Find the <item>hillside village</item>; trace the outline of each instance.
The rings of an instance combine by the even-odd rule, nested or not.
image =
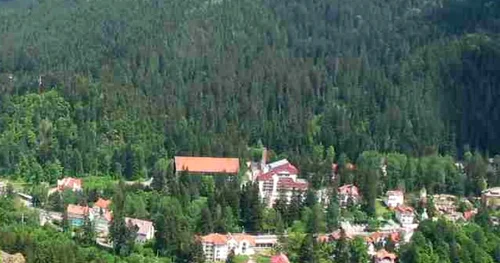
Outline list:
[[[408,193],[401,189],[387,190],[384,195],[377,197],[377,219],[368,223],[352,217],[352,213],[358,211],[364,198],[358,186],[354,184],[344,184],[336,188],[314,189],[314,194],[326,212],[333,197],[337,200],[340,210],[338,229],[328,233],[315,233],[316,242],[321,243],[337,242],[341,239],[351,240],[355,238],[361,238],[366,246],[368,253],[374,263],[391,263],[398,262],[396,252],[400,246],[410,241],[413,234],[422,220],[443,218],[460,224],[467,224],[478,212],[477,203],[489,207],[497,207],[500,203],[500,188],[496,187],[483,190],[481,197],[467,198],[446,194],[427,194],[425,187],[417,193]],[[299,169],[285,158],[270,162],[267,158],[267,150],[263,149],[260,162],[249,161],[240,167],[240,159],[233,158],[175,156],[174,161],[176,176],[209,176],[219,178],[241,176],[243,185],[255,183],[258,187],[258,194],[262,205],[270,209],[275,208],[280,202],[289,205],[298,199],[303,203],[312,189],[310,183],[301,177]],[[222,262],[233,256],[252,258],[262,255],[271,256],[270,262],[288,262],[287,256],[277,250],[282,239],[291,233],[269,233],[251,234],[243,232],[239,233],[212,233],[196,236],[202,245],[204,256],[207,262]],[[52,225],[61,230],[62,221],[67,220],[71,229],[76,230],[90,224],[95,233],[96,243],[103,247],[112,248],[113,244],[109,237],[109,228],[113,218],[113,200],[98,197],[95,202],[85,205],[68,203],[63,212],[50,211],[33,207],[32,197],[19,191],[15,193],[29,206],[40,211],[40,225]],[[142,244],[152,241],[155,237],[155,224],[151,221],[137,218],[125,217],[125,224],[135,231],[135,243]],[[61,195],[66,191],[78,193],[84,190],[85,186],[81,178],[65,177],[57,181],[57,185],[48,191],[48,196]],[[333,163],[330,169],[332,183],[338,178],[338,164]],[[0,181],[0,195],[12,191],[6,183]],[[145,188],[150,187],[154,180],[137,183]],[[379,168],[382,175],[387,168],[383,163]],[[346,166],[350,170],[357,169],[352,163]],[[386,250],[389,243],[392,251]]]

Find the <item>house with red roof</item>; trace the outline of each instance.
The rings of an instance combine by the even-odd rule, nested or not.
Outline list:
[[[353,202],[355,204],[359,202],[360,200],[360,193],[358,187],[352,184],[348,184],[342,186],[338,188],[338,192],[339,205],[343,206],[343,207],[347,205],[349,201],[349,200]]]
[[[399,206],[394,209],[396,213],[396,218],[400,223],[403,226],[407,226],[413,224],[414,220],[414,209],[411,207],[402,205],[400,206]]]
[[[70,203],[67,207],[66,211],[67,211],[68,220],[72,226],[77,227],[82,227],[84,223],[86,218],[89,218],[90,220],[94,219],[91,217],[93,216],[89,207],[87,206],[83,206],[71,204]]]
[[[137,233],[136,242],[139,243],[144,243],[154,238],[155,230],[153,223],[150,221],[133,218],[125,217],[125,221],[128,227],[129,226],[134,227],[137,229]]]
[[[215,262],[218,261],[225,261],[230,252],[233,251],[235,255],[247,255],[247,256],[255,254],[256,240],[254,236],[242,233],[240,234],[229,234],[225,235],[214,233],[201,237],[204,254],[207,261]]]
[[[57,189],[58,191],[71,190],[76,192],[77,191],[82,191],[82,180],[80,179],[70,177],[66,177],[62,179],[57,181]]]
[[[384,204],[385,202],[386,206],[390,208],[394,208],[404,204],[404,193],[400,190],[391,190],[386,192],[386,195],[384,199]]]
[[[397,256],[393,253],[391,253],[385,250],[386,249],[382,249],[378,251],[377,252],[374,257],[374,262],[377,263],[395,263],[397,258]]]
[[[100,198],[99,198],[97,202],[94,203],[92,210],[94,221],[95,231],[101,236],[107,236],[109,232],[109,225],[111,222],[112,218],[112,214],[110,209],[111,201],[112,200],[108,200]]]
[[[180,173],[185,172],[189,174],[208,175],[222,174],[227,175],[238,175],[240,168],[239,158],[229,158],[207,157],[174,156],[174,160],[176,173]]]
[[[270,207],[276,202],[282,193],[290,202],[294,190],[302,192],[306,191],[308,188],[308,183],[306,180],[298,178],[299,170],[286,159],[283,159],[278,161],[264,165],[260,173],[256,179],[258,183],[260,196],[265,203]]]

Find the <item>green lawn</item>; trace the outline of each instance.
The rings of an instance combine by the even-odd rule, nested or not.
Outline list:
[[[270,258],[268,257],[262,256],[258,256],[256,260],[257,263],[270,263]]]
[[[235,256],[235,262],[238,263],[246,263],[248,261],[249,257],[247,256],[237,255],[239,256]]]
[[[376,213],[377,217],[382,217],[387,214],[391,212],[384,204],[382,200],[376,200]]]

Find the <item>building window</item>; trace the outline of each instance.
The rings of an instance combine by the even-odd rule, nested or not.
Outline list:
[[[263,190],[266,192],[272,192],[273,188],[273,181],[266,181],[265,183],[264,181]]]
[[[245,254],[247,249],[247,244],[248,243],[244,242],[242,244],[242,253]]]

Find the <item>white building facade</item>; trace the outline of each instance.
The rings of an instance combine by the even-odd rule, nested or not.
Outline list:
[[[408,226],[413,224],[414,220],[414,212],[413,208],[405,206],[399,206],[395,208],[396,214],[396,218],[402,226]]]
[[[387,191],[384,201],[387,207],[393,208],[404,205],[404,194],[402,191],[398,190],[393,190],[395,191]]]
[[[230,234],[226,235],[216,234],[210,234],[201,238],[202,242],[203,249],[206,260],[210,262],[225,261],[230,253],[233,251],[235,255],[244,255],[249,256],[255,254],[256,241],[254,236],[249,235],[245,234]]]
[[[261,198],[268,207],[271,207],[281,195],[284,195],[289,202],[291,200],[294,190],[302,192],[306,191],[308,187],[308,182],[298,178],[298,169],[287,160],[285,159],[279,161],[264,165],[259,176],[255,179],[258,181],[259,190],[259,194]]]

